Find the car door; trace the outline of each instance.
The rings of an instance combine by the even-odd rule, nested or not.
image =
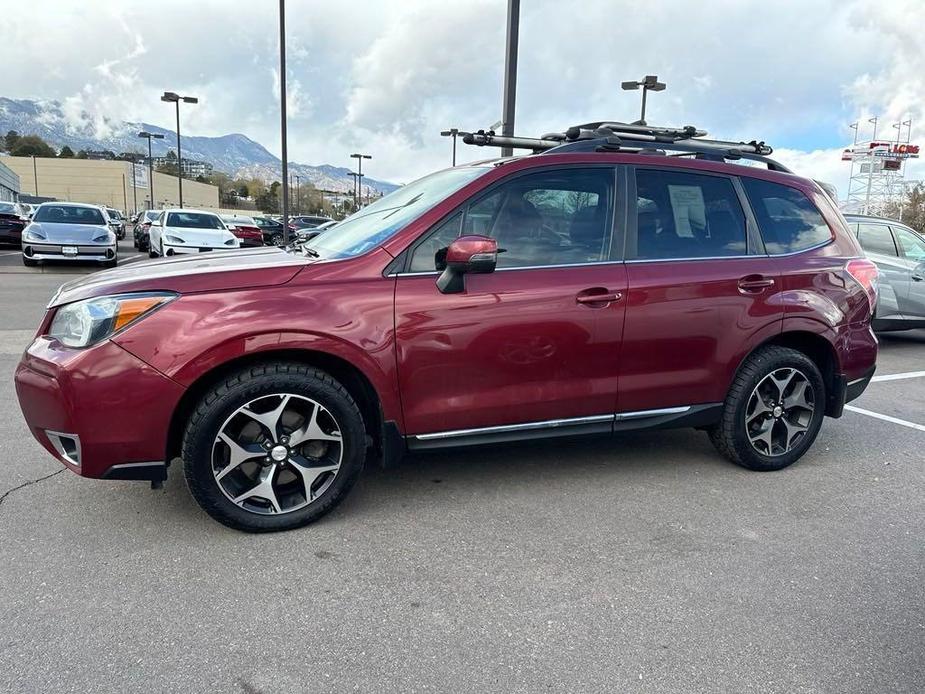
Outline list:
[[[149,229],[149,249],[160,251],[161,247],[163,231],[163,226],[165,213],[161,212],[152,220]]]
[[[876,264],[879,271],[879,294],[876,312],[878,320],[901,319],[910,281],[911,268],[906,260],[900,257],[891,229],[886,223],[870,222],[859,222],[856,230],[858,241],[868,258]]]
[[[773,298],[779,289],[780,274],[766,255],[739,182],[731,176],[663,167],[641,166],[630,168],[626,252],[628,288],[620,377],[619,410],[621,417],[695,414],[704,407],[724,401],[731,371],[747,346],[779,332],[784,310]]]
[[[900,304],[903,315],[907,318],[921,319],[925,318],[925,238],[908,229],[899,226],[891,225],[900,253],[906,271],[904,288],[900,300]]]
[[[611,431],[617,388],[626,278],[613,233],[616,170],[609,166],[590,166],[518,174],[502,181],[447,217],[408,250],[407,265],[396,281],[395,312],[398,369],[406,431],[419,443],[478,437],[487,428],[497,427],[512,435],[540,435],[566,427],[579,432]],[[436,286],[442,255],[455,237],[473,234],[495,237],[501,250],[494,273],[468,275],[463,293],[442,294]]]

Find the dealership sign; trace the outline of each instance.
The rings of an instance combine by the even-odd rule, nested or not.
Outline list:
[[[874,141],[866,144],[856,146],[843,150],[842,161],[848,161],[872,156],[895,160],[900,160],[919,157],[919,146],[916,144]]]

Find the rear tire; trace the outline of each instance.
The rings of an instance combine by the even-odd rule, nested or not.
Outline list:
[[[294,529],[315,521],[334,509],[346,496],[364,468],[367,435],[359,408],[343,386],[323,371],[299,363],[275,362],[254,366],[231,375],[206,393],[190,416],[183,441],[182,455],[188,488],[201,507],[219,523],[247,532],[266,532]],[[251,493],[259,486],[267,487],[265,477],[269,479],[269,495]],[[238,446],[239,462],[234,462],[229,438]],[[317,471],[336,462],[338,468],[315,477]],[[271,454],[290,446],[289,453],[271,459]],[[269,416],[273,431],[265,421]]]
[[[826,393],[824,380],[816,364],[803,353],[786,347],[766,346],[751,354],[740,368],[726,397],[720,422],[707,430],[712,443],[723,456],[741,466],[754,471],[776,471],[789,466],[802,457],[811,446],[819,432],[824,416]]]

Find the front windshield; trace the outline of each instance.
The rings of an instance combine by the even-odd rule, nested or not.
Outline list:
[[[14,204],[10,203],[0,202],[0,213],[9,214],[16,214],[16,209]]]
[[[462,187],[488,171],[486,167],[460,167],[446,170],[429,175],[403,187],[369,205],[337,224],[336,233],[322,234],[302,245],[316,252],[322,257],[336,259],[351,257],[364,253],[381,244],[413,220]]]
[[[121,218],[121,213],[116,210],[112,210],[108,209],[107,212],[110,218],[116,220],[120,220]]]
[[[165,226],[169,227],[182,228],[217,229],[224,229],[223,225],[219,218],[213,214],[189,212],[173,212],[168,214]]]
[[[58,223],[95,225],[104,225],[105,221],[101,211],[97,208],[89,207],[46,205],[41,205],[33,218],[35,222]]]

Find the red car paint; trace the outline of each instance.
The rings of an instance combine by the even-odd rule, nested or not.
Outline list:
[[[229,228],[233,235],[240,239],[242,247],[264,246],[263,233],[257,226],[243,225],[230,225]]]
[[[389,271],[394,259],[450,212],[498,180],[525,170],[581,164],[638,165],[639,154],[572,153],[525,157],[498,163],[370,251],[345,260],[319,261],[275,248],[228,252],[134,264],[63,285],[16,373],[17,393],[34,436],[52,451],[44,430],[77,432],[84,450],[80,475],[101,478],[113,464],[166,460],[171,420],[186,390],[237,359],[264,355],[336,360],[359,371],[375,392],[382,418],[406,435],[722,402],[738,367],[751,351],[768,340],[789,333],[820,336],[832,347],[836,374],[850,382],[870,375],[878,348],[869,327],[871,308],[864,288],[845,273],[846,263],[863,255],[835,209],[814,183],[792,175],[714,162],[679,159],[654,162],[658,166],[760,178],[800,189],[815,202],[833,232],[830,244],[790,256],[646,262],[604,262],[578,267],[545,267],[468,276],[464,294],[442,294],[433,274],[409,275]],[[140,290],[170,290],[180,297],[104,342],[84,350],[71,350],[43,336],[57,306],[86,298]]]

